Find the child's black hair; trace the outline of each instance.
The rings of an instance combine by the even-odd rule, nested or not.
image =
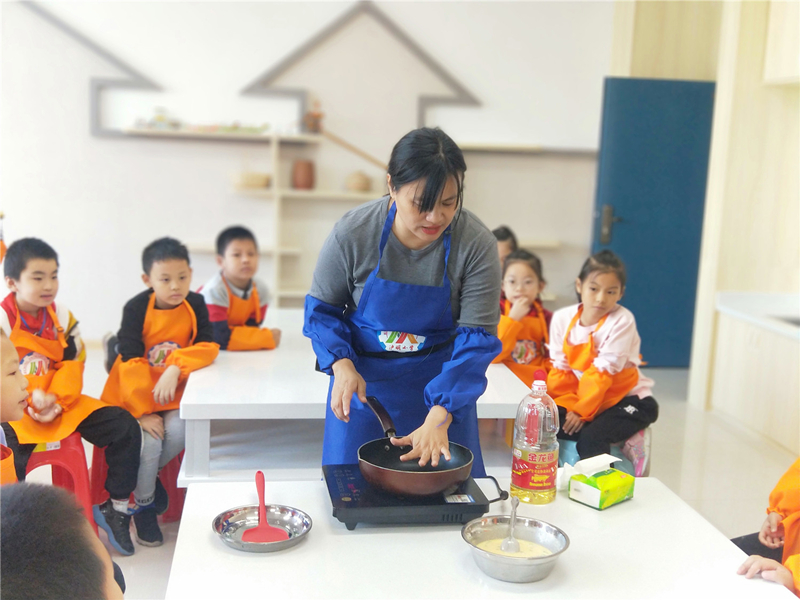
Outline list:
[[[248,229],[242,226],[231,226],[222,231],[218,236],[216,242],[216,251],[219,256],[224,256],[226,250],[229,244],[236,240],[251,240],[258,250],[258,243],[253,233]]]
[[[498,242],[502,242],[506,241],[510,242],[512,252],[519,249],[518,242],[516,236],[512,230],[508,227],[503,225],[493,230],[492,232]]]
[[[525,263],[530,267],[542,283],[547,283],[543,276],[543,270],[541,260],[535,254],[523,249],[512,251],[506,258],[503,265],[502,277],[504,277],[509,266],[515,263]]]
[[[142,255],[142,265],[144,273],[149,275],[154,262],[160,262],[170,260],[184,260],[190,265],[189,252],[183,244],[174,238],[164,237],[154,241],[145,248]]]
[[[417,198],[420,213],[430,212],[436,204],[449,177],[454,177],[457,185],[457,203],[460,209],[463,198],[463,179],[467,167],[461,150],[453,140],[439,128],[430,128],[424,127],[408,133],[396,143],[392,151],[388,167],[392,188],[396,190],[409,183],[422,179],[427,180],[421,196]]]
[[[601,273],[614,273],[619,280],[623,291],[626,285],[626,269],[624,263],[615,253],[607,249],[605,249],[590,256],[584,263],[578,276],[582,285],[592,273],[598,272]],[[581,300],[580,293],[578,293],[578,300]]]
[[[14,242],[8,247],[6,255],[3,262],[4,268],[4,276],[9,277],[14,280],[19,280],[29,261],[34,259],[55,260],[58,267],[58,256],[55,250],[47,243],[37,238],[22,238]]]
[[[90,532],[86,519],[72,494],[54,486],[23,483],[0,487],[0,526],[2,530],[0,553],[0,568],[2,575],[0,590],[3,600],[29,600],[41,598],[106,598],[104,564],[96,553],[89,538]]]

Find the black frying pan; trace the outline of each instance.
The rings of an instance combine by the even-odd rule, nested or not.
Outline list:
[[[397,437],[393,422],[387,411],[374,396],[367,396],[367,403],[379,419],[386,437],[365,443],[358,449],[359,465],[362,474],[369,483],[389,492],[409,496],[423,496],[453,491],[469,477],[474,458],[472,452],[464,446],[451,442],[449,444],[451,460],[440,457],[438,466],[434,467],[429,464],[421,468],[417,460],[401,461],[400,457],[410,451],[411,447],[394,446],[389,442],[390,438]]]

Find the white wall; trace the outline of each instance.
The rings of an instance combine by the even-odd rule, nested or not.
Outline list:
[[[118,75],[113,68],[30,11],[14,3],[2,3],[2,178],[0,184],[6,241],[33,234],[52,243],[62,258],[60,299],[75,310],[87,339],[99,339],[106,330],[117,329],[123,303],[141,288],[139,258],[143,246],[156,237],[169,234],[189,243],[210,244],[222,226],[243,222],[252,227],[265,246],[272,244],[272,205],[234,195],[230,177],[244,166],[268,168],[268,149],[241,144],[100,139],[89,136],[89,78]],[[572,147],[597,146],[602,78],[608,62],[611,31],[611,5],[602,3],[390,4],[380,7],[485,103],[481,109],[439,108],[430,113],[429,123],[443,126],[456,140],[556,144]],[[60,4],[48,8],[124,61],[169,89],[157,101],[189,120],[263,120],[268,103],[237,97],[241,88],[348,7],[343,4],[297,4],[146,3]],[[568,244],[560,254],[543,253],[546,275],[558,293],[564,293],[588,250],[590,213],[594,184],[594,160],[576,157],[516,157],[469,154],[467,204],[492,227],[503,221],[519,229],[521,238],[561,239]],[[136,114],[148,115],[154,99],[138,104],[133,95],[109,99],[118,125]],[[211,256],[193,256],[197,286],[214,271]],[[391,90],[391,69],[369,76],[376,89]],[[353,131],[337,131],[346,138],[371,126],[367,114],[364,123]],[[385,159],[395,139],[377,145]],[[301,224],[292,222],[300,208],[289,214],[288,234]],[[323,172],[327,161],[321,149],[317,160]],[[323,216],[331,224],[337,215],[331,208]],[[412,123],[395,125],[401,131],[413,128]],[[344,177],[340,171],[325,177]]]

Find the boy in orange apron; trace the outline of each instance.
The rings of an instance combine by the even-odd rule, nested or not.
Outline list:
[[[185,427],[179,415],[180,402],[189,374],[210,364],[218,356],[219,346],[214,341],[205,303],[201,295],[190,291],[192,273],[187,248],[172,238],[162,238],[150,244],[143,252],[143,280],[148,289],[134,297],[125,305],[117,345],[118,355],[111,370],[101,397],[104,402],[122,407],[139,420],[143,433],[141,461],[134,496],[137,508],[133,518],[138,542],[146,546],[157,546],[163,544],[163,536],[158,525],[155,499],[158,471],[184,449]]]
[[[20,367],[28,382],[30,409],[19,419],[2,425],[10,446],[14,448],[14,461],[17,478],[24,481],[28,460],[37,444],[60,441],[75,431],[95,446],[104,447],[109,468],[105,484],[110,496],[109,500],[95,509],[95,520],[99,511],[106,515],[109,542],[123,555],[134,552],[129,530],[128,499],[136,484],[142,434],[137,423],[126,411],[106,405],[81,393],[84,364],[86,355],[75,318],[63,305],[55,303],[58,286],[58,256],[46,242],[33,238],[25,238],[10,244],[4,262],[4,275],[11,292],[0,304],[0,328],[5,330],[16,349]]]
[[[21,420],[24,415],[29,394],[27,390],[28,384],[27,380],[20,370],[16,350],[4,330],[0,329],[0,354],[2,358],[1,388],[2,394],[0,398],[0,421],[4,422]],[[16,483],[17,479],[14,466],[14,454],[12,449],[8,447],[4,431],[0,427],[0,485]]]
[[[504,348],[492,363],[505,363],[512,372],[529,387],[533,384],[535,372],[540,369],[549,370],[551,366],[547,348],[549,324],[553,313],[544,309],[539,298],[545,284],[542,274],[541,262],[538,257],[524,250],[517,250],[508,255],[503,266],[503,277],[501,301],[501,315],[498,327],[498,336]]]
[[[217,238],[217,262],[221,270],[199,289],[207,305],[215,341],[221,349],[233,351],[273,349],[279,345],[281,333],[279,329],[260,328],[267,310],[267,288],[262,282],[254,277],[258,266],[259,254],[256,240],[252,232],[240,225],[224,229]]]
[[[780,583],[800,597],[800,459],[797,459],[781,478],[769,497],[769,505],[766,518],[759,533],[738,538],[731,540],[745,552],[751,555],[738,569],[738,573],[750,578],[761,572],[762,578]]]
[[[639,373],[641,343],[633,315],[618,303],[624,292],[626,278],[625,267],[618,257],[607,249],[587,259],[576,281],[576,290],[582,303],[555,311],[551,322],[550,353],[553,363],[547,379],[548,392],[558,405],[561,425],[560,438],[576,441],[578,453],[581,459],[609,452],[612,443],[628,440],[622,452],[633,462],[636,477],[643,475],[648,464],[647,441],[642,431],[658,418],[658,406],[651,394],[653,382]]]

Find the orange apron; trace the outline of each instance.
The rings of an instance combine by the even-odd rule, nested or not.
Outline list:
[[[249,298],[245,300],[234,294],[224,277],[222,279],[228,292],[229,302],[227,317],[228,323],[230,327],[245,326],[247,322],[251,317],[260,325],[260,299],[257,291],[257,287],[254,280],[251,284],[252,291]]]
[[[155,293],[152,293],[149,300],[142,333],[142,339],[145,349],[145,357],[135,358],[123,363],[119,355],[113,366],[102,395],[103,402],[125,408],[137,419],[143,415],[179,408],[182,395],[188,380],[185,376],[179,380],[174,399],[165,405],[161,405],[154,400],[153,389],[166,368],[166,361],[170,354],[176,350],[186,348],[192,345],[197,334],[197,321],[193,310],[186,300],[174,309],[164,310],[155,309]]]
[[[247,326],[247,321],[252,317],[260,326],[261,322],[261,311],[260,300],[255,282],[251,284],[252,291],[249,298],[245,300],[233,293],[224,277],[222,277],[228,292],[229,302],[227,314],[228,325],[231,329],[231,335],[227,347],[228,351],[238,351],[272,349],[276,347],[275,342],[270,329],[257,327]]]
[[[89,414],[105,405],[100,401],[81,394],[84,363],[79,361],[63,361],[63,353],[67,345],[63,330],[51,305],[46,308],[52,320],[57,333],[57,340],[47,340],[21,329],[21,313],[17,305],[17,319],[9,337],[17,349],[20,360],[20,369],[28,380],[27,393],[31,394],[36,388],[55,394],[63,410],[61,415],[49,423],[41,423],[31,418],[26,412],[21,420],[9,423],[16,433],[20,444],[38,443],[60,441],[72,433]]]
[[[563,351],[571,369],[583,372],[579,381],[572,371],[565,373],[553,368],[548,377],[548,389],[558,405],[579,414],[584,421],[590,421],[597,415],[614,406],[630,392],[639,381],[638,367],[628,367],[613,375],[595,368],[592,364],[598,355],[594,342],[594,335],[606,322],[608,314],[599,321],[586,343],[571,345],[568,341],[570,333],[582,315],[584,306],[580,305],[564,336]]]
[[[0,445],[0,485],[4,485],[18,482],[14,465],[14,455],[12,450],[4,445]]]
[[[546,346],[549,342],[548,330],[543,309],[539,301],[535,302],[537,313],[535,317],[528,315],[518,322],[507,317],[512,303],[505,299],[503,315],[498,326],[498,337],[503,344],[503,350],[493,362],[505,364],[516,376],[528,386],[532,385],[536,371],[540,369],[549,370],[551,365]]]

